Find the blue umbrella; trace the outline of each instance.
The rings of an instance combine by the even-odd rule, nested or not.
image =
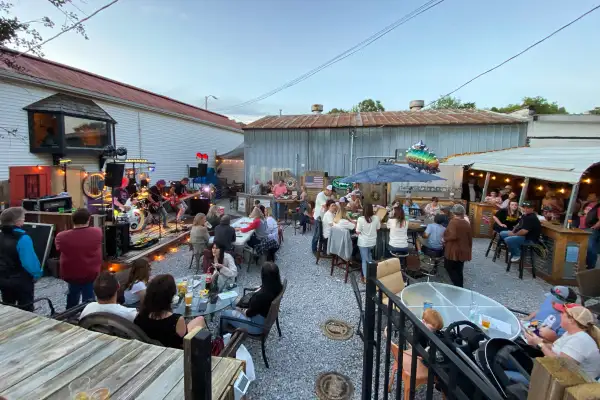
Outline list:
[[[380,164],[375,167],[365,170],[353,175],[341,179],[340,182],[345,183],[379,183],[402,182],[426,182],[446,179],[430,174],[417,171],[407,166],[395,164]]]

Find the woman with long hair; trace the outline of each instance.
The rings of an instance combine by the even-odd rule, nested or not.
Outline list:
[[[278,241],[270,238],[267,220],[265,216],[259,207],[255,207],[249,217],[254,220],[247,226],[238,230],[244,233],[254,230],[254,232],[247,244],[254,249],[259,256],[267,252],[271,254],[279,248]]]
[[[351,230],[354,230],[356,227],[355,223],[351,221],[348,215],[347,200],[344,196],[339,200],[338,209],[334,219],[334,225],[339,228]]]
[[[389,235],[388,251],[396,253],[408,253],[408,222],[405,215],[403,207],[395,207],[393,210],[393,216],[388,221],[387,226],[390,232]]]
[[[210,237],[206,224],[206,215],[202,213],[198,213],[195,217],[193,221],[192,227],[190,233],[190,244],[193,248],[194,258],[196,262],[196,269],[199,271],[200,259],[204,251],[208,246],[209,241]]]
[[[494,216],[493,214],[493,219],[495,223],[493,228],[497,233],[507,230],[512,230],[517,224],[521,218],[521,214],[518,206],[518,202],[513,200],[509,202],[508,208],[498,210]]]
[[[209,209],[207,213],[206,218],[207,221],[210,226],[207,228],[211,231],[213,231],[220,222],[220,218],[218,206],[214,205],[212,205]]]
[[[145,256],[134,261],[130,269],[128,279],[125,285],[124,296],[125,301],[124,302],[125,305],[132,305],[143,302],[145,295],[148,282],[149,282],[151,269],[150,262]]]
[[[163,346],[181,349],[183,346],[183,339],[186,334],[197,327],[201,328],[206,327],[203,317],[198,317],[186,324],[182,315],[172,312],[172,302],[177,290],[174,278],[168,274],[155,276],[149,283],[147,287],[146,292],[140,311],[134,321],[151,339],[159,341]]]
[[[367,263],[373,261],[372,254],[372,250],[375,246],[377,241],[377,232],[380,228],[380,220],[374,213],[373,205],[369,203],[365,203],[363,207],[363,215],[357,219],[356,232],[358,235],[357,245],[360,251],[362,268],[362,279],[365,279],[367,271]]]
[[[234,310],[229,310],[223,311],[220,320],[220,328],[221,334],[224,333],[226,325],[247,330],[251,334],[258,334],[262,332],[262,328],[271,306],[271,304],[283,289],[279,268],[275,263],[267,262],[263,264],[261,271],[261,286],[254,293],[251,297],[246,308],[239,307]],[[253,325],[248,324],[250,321]]]
[[[226,252],[224,248],[220,247],[213,243],[212,250],[212,268],[214,269],[212,277],[213,282],[217,282],[218,291],[220,292],[229,284],[234,282],[238,274],[234,259],[232,255]]]

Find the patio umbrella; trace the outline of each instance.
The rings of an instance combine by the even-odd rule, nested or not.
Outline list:
[[[395,164],[380,164],[375,167],[365,170],[353,175],[341,179],[340,182],[345,183],[380,183],[403,182],[426,182],[438,180],[445,180],[447,179],[430,174],[417,171],[407,166]]]

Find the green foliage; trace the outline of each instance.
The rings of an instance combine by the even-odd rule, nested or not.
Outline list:
[[[385,108],[379,100],[365,99],[353,107],[349,110],[338,108],[334,108],[329,111],[328,114],[333,114],[346,113],[353,112],[351,113],[362,112],[370,112],[385,111]]]
[[[328,113],[329,114],[333,114],[346,113],[350,112],[348,110],[340,109],[336,108],[332,108]]]
[[[489,110],[496,112],[503,113],[509,113],[521,109],[525,107],[533,106],[537,114],[569,114],[564,107],[560,107],[557,102],[550,103],[547,99],[540,96],[534,97],[524,97],[521,104],[510,104],[504,107],[493,107]]]
[[[589,111],[590,114],[595,115],[600,115],[600,107],[595,107],[594,109]]]
[[[463,103],[459,98],[452,97],[448,97],[444,97],[439,100],[430,107],[432,109],[476,109],[476,102],[467,102]]]

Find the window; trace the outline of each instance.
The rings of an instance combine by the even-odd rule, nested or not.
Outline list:
[[[92,120],[74,117],[66,116],[64,118],[65,146],[67,148],[103,148],[109,144],[107,123],[103,121]]]
[[[43,113],[36,113],[31,114],[31,131],[30,144],[32,149],[39,149],[45,152],[58,152],[61,148],[61,139],[59,125],[61,116],[57,114]]]

